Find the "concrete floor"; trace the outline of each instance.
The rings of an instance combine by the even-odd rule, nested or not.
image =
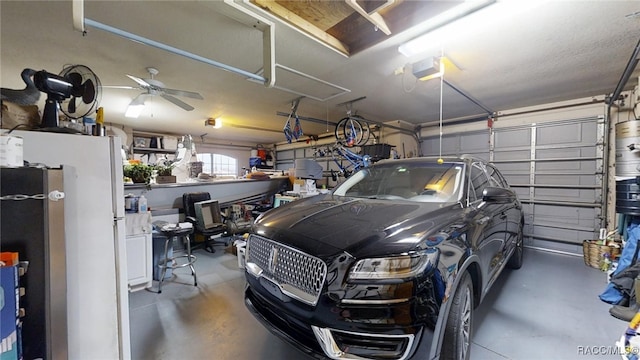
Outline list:
[[[626,328],[626,323],[610,316],[607,309],[611,306],[597,299],[607,283],[604,273],[586,266],[581,257],[526,249],[524,266],[518,271],[505,270],[474,315],[474,330],[471,359],[582,359],[593,357],[593,350],[602,352],[603,347],[613,347]],[[195,253],[198,257],[196,264],[199,286],[194,288],[192,277],[187,269],[178,269],[172,278],[164,282],[162,295],[143,290],[130,294],[131,346],[133,359],[310,359],[306,355],[271,334],[245,308],[243,301],[244,273],[239,267],[235,256],[220,249],[214,255],[198,249]],[[619,355],[597,355],[598,359],[620,359]]]

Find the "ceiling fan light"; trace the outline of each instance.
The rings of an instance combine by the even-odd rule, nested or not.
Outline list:
[[[140,115],[144,107],[144,104],[130,104],[127,109],[125,113],[125,117],[132,118],[138,118]]]

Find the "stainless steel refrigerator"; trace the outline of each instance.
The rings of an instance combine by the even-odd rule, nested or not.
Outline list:
[[[27,272],[19,278],[19,286],[25,289],[25,295],[19,298],[19,307],[25,310],[24,315],[21,319],[22,359],[67,359],[67,346],[66,257],[64,231],[64,199],[57,195],[63,194],[63,169],[21,168],[0,168],[0,252],[18,252],[20,260],[28,262]],[[2,324],[9,324],[12,319],[2,319]]]
[[[76,175],[65,177],[64,188],[65,195],[64,217],[66,248],[68,347],[69,359],[130,359],[129,316],[124,208],[124,190],[122,170],[121,141],[119,137],[104,137],[32,131],[15,131],[11,134],[23,137],[23,158],[32,164],[41,163],[51,167],[73,167]]]

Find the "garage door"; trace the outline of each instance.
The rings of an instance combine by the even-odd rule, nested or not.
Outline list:
[[[454,134],[443,136],[442,155],[471,154],[491,161],[498,167],[518,194],[524,206],[525,214],[525,233],[527,245],[580,253],[582,240],[596,238],[605,221],[604,197],[604,116],[598,113],[588,117],[489,129],[481,131]],[[425,155],[439,155],[439,141],[437,137],[424,138],[422,149]]]

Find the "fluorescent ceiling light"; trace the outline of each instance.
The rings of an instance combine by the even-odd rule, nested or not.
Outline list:
[[[496,0],[469,0],[442,13],[429,19],[420,25],[419,26],[424,29],[424,34],[401,45],[398,49],[399,52],[408,57],[424,52],[427,46],[433,45],[433,39],[429,37],[431,31],[432,31],[448,24],[496,2]]]
[[[127,109],[125,113],[125,117],[134,118],[138,118],[142,111],[145,106],[143,105],[145,104],[137,104],[139,105],[130,104]]]

